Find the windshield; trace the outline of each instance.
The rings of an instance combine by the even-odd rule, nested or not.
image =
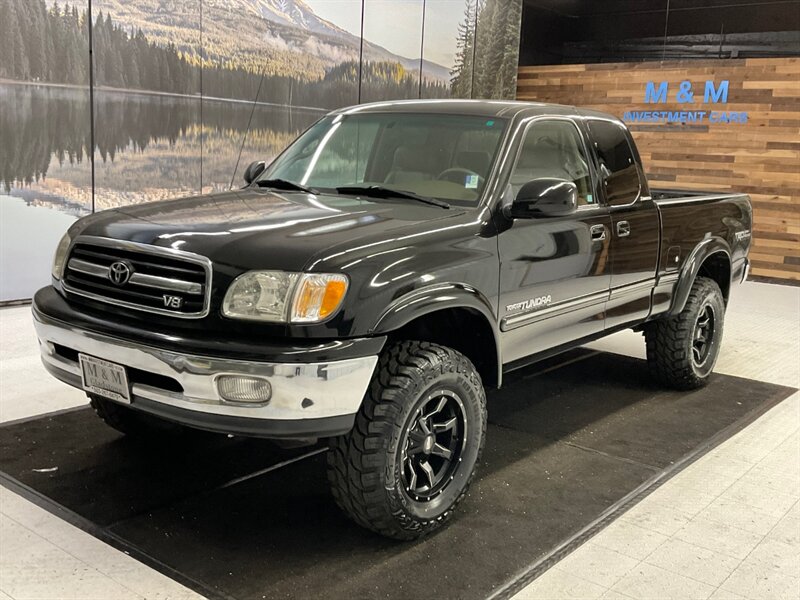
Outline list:
[[[324,192],[335,192],[336,188],[359,186],[379,186],[464,205],[475,205],[484,187],[505,126],[504,119],[456,115],[391,113],[338,115],[323,118],[300,137],[265,171],[260,180],[283,179]]]

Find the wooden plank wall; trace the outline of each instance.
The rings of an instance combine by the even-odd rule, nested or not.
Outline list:
[[[703,126],[652,124],[629,125],[641,154],[652,187],[746,192],[752,196],[754,207],[754,239],[751,255],[754,276],[800,281],[800,58],[742,59],[520,67],[518,81],[518,99],[593,107],[621,118],[625,111],[686,110],[748,112],[748,123],[715,124],[706,122]],[[729,82],[728,104],[702,104],[705,81],[712,80],[717,84],[726,78]],[[667,104],[644,103],[645,86],[648,81],[668,81],[669,92]],[[680,82],[690,80],[695,97],[694,104],[680,104],[675,101]]]

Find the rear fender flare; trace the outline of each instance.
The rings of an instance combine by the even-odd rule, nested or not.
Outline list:
[[[729,262],[731,261],[731,250],[729,245],[724,239],[717,237],[708,237],[701,241],[695,248],[684,263],[673,294],[671,306],[666,316],[672,316],[682,312],[688,299],[692,287],[705,260],[712,255],[720,253],[724,254]]]

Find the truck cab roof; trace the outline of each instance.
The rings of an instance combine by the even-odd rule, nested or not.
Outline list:
[[[498,100],[448,99],[444,100],[431,99],[427,100],[407,100],[376,102],[346,107],[329,113],[346,115],[372,113],[384,113],[454,114],[512,119],[516,117],[522,118],[540,116],[564,116],[569,117],[588,116],[619,121],[616,117],[602,112],[565,105],[546,103]]]

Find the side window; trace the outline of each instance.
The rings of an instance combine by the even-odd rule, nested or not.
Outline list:
[[[580,133],[573,123],[563,120],[537,121],[528,127],[510,182],[514,196],[524,184],[534,179],[552,177],[574,182],[577,187],[579,206],[594,205],[597,201],[592,192],[591,177],[589,165]]]
[[[622,125],[611,121],[589,120],[589,127],[594,141],[600,164],[600,175],[605,187],[607,200],[609,205],[625,205],[634,202],[638,197],[640,190],[639,174],[626,133]]]

